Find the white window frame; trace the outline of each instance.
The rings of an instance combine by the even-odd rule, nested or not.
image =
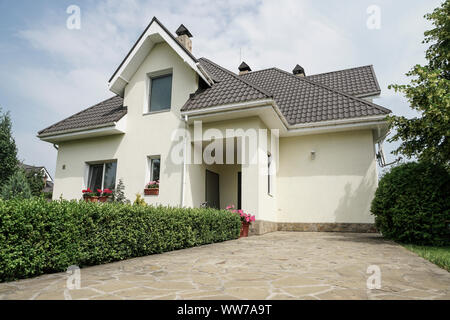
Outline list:
[[[146,82],[146,87],[143,106],[144,106],[143,115],[153,114],[166,112],[170,112],[172,108],[173,99],[173,85],[174,77],[173,70],[174,69],[170,68],[168,69],[160,70],[155,72],[147,73]],[[152,80],[153,78],[157,78],[165,76],[169,76],[167,75],[172,75],[172,81],[171,100],[171,104],[169,108],[167,109],[155,111],[151,111],[150,109],[151,91]]]
[[[159,159],[160,163],[160,175],[159,180],[161,180],[161,166],[162,162],[161,159],[161,155],[154,155],[152,156],[148,156],[147,159],[147,169],[146,182],[144,183],[148,183],[150,181],[154,181],[153,176],[152,178],[153,172],[153,164],[152,160]]]
[[[114,189],[116,189],[117,183],[117,171],[118,161],[116,160],[109,160],[105,161],[86,162],[85,179],[85,188],[89,188],[89,183],[90,169],[91,165],[103,165],[101,189],[103,190],[104,188],[105,172],[106,164],[109,163],[116,163],[116,177],[114,187]],[[94,192],[97,190],[91,190]]]

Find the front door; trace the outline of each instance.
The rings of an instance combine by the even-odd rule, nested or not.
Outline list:
[[[242,176],[241,172],[238,172],[238,184],[237,188],[238,192],[237,197],[237,209],[242,209]]]
[[[206,192],[205,199],[206,197],[206,202],[208,207],[215,208],[219,209],[220,207],[219,183],[219,176],[218,174],[208,170],[206,170],[206,186],[205,188]]]

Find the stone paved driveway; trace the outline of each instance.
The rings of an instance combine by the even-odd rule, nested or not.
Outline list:
[[[68,291],[65,287],[68,274],[62,273],[41,276],[36,278],[0,284],[0,299],[227,299],[450,299],[450,273],[413,254],[400,246],[382,239],[375,234],[276,232],[264,235],[161,254],[132,259],[125,261],[81,269],[81,289]],[[381,290],[368,290],[366,284],[368,276],[367,269],[372,264],[380,267],[382,277]]]

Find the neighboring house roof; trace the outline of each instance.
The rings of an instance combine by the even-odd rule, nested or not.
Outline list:
[[[379,95],[381,91],[372,65],[358,67],[331,72],[330,72],[307,76],[306,78],[312,81],[329,87],[336,90],[358,97],[363,97]]]
[[[40,171],[44,171],[44,172],[47,177],[47,181],[51,181],[53,180],[47,169],[43,166],[38,166],[28,165],[23,163],[19,163],[19,166],[24,169],[24,170],[28,172],[31,171],[39,170]]]
[[[108,99],[88,108],[50,126],[38,132],[40,136],[43,135],[63,132],[75,129],[83,129],[95,127],[100,127],[108,125],[118,121],[127,113],[127,108],[123,106],[123,99],[119,96],[115,96]]]
[[[305,123],[353,118],[376,115],[382,115],[390,113],[391,111],[368,101],[360,99],[330,87],[312,81],[307,77],[299,77],[276,68],[267,69],[248,73],[239,76],[202,57],[200,62],[215,81],[218,81],[214,85],[195,94],[185,104],[181,111],[188,111],[229,104],[268,98],[273,98],[285,118],[290,125]],[[351,79],[351,74],[347,74]],[[348,83],[353,82],[348,79]]]

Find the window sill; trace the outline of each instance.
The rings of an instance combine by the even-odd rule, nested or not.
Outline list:
[[[172,110],[170,109],[166,109],[164,110],[155,111],[145,112],[144,111],[143,116],[155,114],[170,112]]]

